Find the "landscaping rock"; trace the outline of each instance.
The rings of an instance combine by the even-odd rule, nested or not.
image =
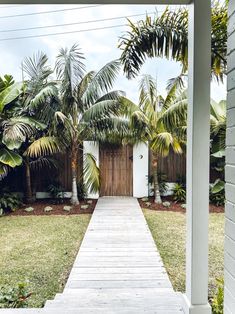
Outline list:
[[[148,197],[144,197],[140,199],[143,201],[144,202],[148,202]]]
[[[181,204],[181,208],[186,209],[186,204]]]
[[[169,208],[171,205],[171,203],[167,201],[166,201],[162,203],[163,206]]]
[[[47,206],[44,208],[44,212],[49,212],[53,210],[53,208],[49,206]]]
[[[145,204],[148,208],[149,207],[151,206],[151,202],[145,202]]]
[[[91,200],[87,200],[87,204],[92,204],[94,202]]]
[[[34,208],[32,207],[28,207],[24,209],[24,211],[29,212],[35,211],[34,210]]]
[[[89,207],[89,205],[81,205],[81,209],[88,209]]]
[[[65,211],[70,212],[72,208],[72,206],[64,206],[63,209]]]

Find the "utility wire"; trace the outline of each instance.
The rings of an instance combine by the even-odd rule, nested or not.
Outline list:
[[[109,21],[114,20],[122,19],[126,18],[137,17],[152,14],[158,13],[156,12],[145,12],[147,13],[128,15],[130,16],[121,16],[103,19],[93,20],[84,21],[80,22],[69,23],[52,25],[45,26],[41,26],[25,28],[12,29],[4,30],[0,30],[0,33],[13,32],[21,31],[25,31],[32,30],[49,28],[62,27],[76,25],[92,23]]]
[[[7,41],[15,40],[26,39],[35,38],[51,36],[62,35],[76,33],[86,32],[93,31],[102,30],[106,29],[117,28],[121,27],[128,26],[128,24],[118,24],[120,25],[115,25],[104,27],[88,29],[79,30],[75,31],[62,32],[54,33],[44,34],[28,36],[15,37],[5,38],[0,39],[0,42]]]
[[[54,13],[75,10],[79,10],[83,9],[97,7],[102,6],[104,5],[88,5],[90,6],[77,7],[61,9],[47,11],[35,12],[27,13],[23,14],[9,15],[4,16],[0,16],[0,19],[10,18],[19,17],[28,16],[44,14]]]

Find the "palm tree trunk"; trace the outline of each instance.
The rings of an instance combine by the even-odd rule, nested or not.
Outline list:
[[[77,165],[78,159],[77,161],[78,151],[78,147],[76,143],[73,143],[72,147],[71,156],[71,161],[72,179],[72,192],[71,203],[74,205],[80,204],[79,203],[77,191]]]
[[[30,166],[29,159],[30,158],[26,157],[25,162],[25,168],[26,184],[26,197],[25,199],[26,203],[30,203],[34,200],[33,197],[32,191],[31,178]]]
[[[162,202],[159,188],[158,173],[158,156],[155,154],[153,154],[153,160],[152,164],[153,168],[153,174],[154,190],[154,202],[158,204],[161,204]]]

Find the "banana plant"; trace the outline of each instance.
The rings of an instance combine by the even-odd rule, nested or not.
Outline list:
[[[25,135],[25,130],[22,125],[15,128],[12,134],[17,140],[17,145],[14,144],[13,138],[9,138],[7,130],[8,130],[11,123],[17,124],[16,120],[13,122],[9,114],[11,108],[6,107],[13,102],[19,97],[22,92],[22,83],[14,83],[11,76],[5,75],[5,77],[0,79],[0,179],[6,175],[9,167],[13,168],[20,165],[22,162],[22,157],[14,150],[19,147],[21,142]]]

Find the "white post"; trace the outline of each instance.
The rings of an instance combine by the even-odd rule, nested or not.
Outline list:
[[[141,197],[148,196],[148,179],[149,163],[148,144],[146,143],[139,143],[138,145],[134,145],[133,148],[133,196],[136,197]]]
[[[210,43],[211,33],[211,4],[210,0],[195,0],[189,6],[189,49],[188,53],[189,59],[189,82],[188,95],[189,99],[188,112],[187,145],[187,234],[186,257],[186,295],[184,295],[184,309],[186,314],[207,314],[211,313],[211,309],[208,303],[208,229],[209,207],[209,155],[210,111],[210,69],[211,47]]]

